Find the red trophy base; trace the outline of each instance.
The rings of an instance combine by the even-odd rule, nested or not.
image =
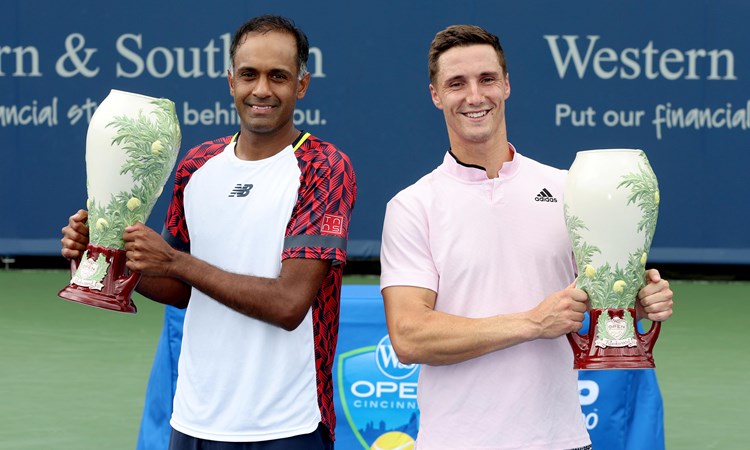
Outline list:
[[[591,309],[588,334],[569,333],[567,336],[574,353],[574,369],[600,370],[611,369],[642,369],[655,367],[653,357],[651,352],[659,334],[661,322],[653,322],[651,329],[646,334],[639,334],[635,320],[636,314],[635,309],[630,308],[626,309]],[[605,315],[606,320],[612,319],[618,324],[625,324],[632,325],[634,333],[632,339],[611,339],[612,336],[602,336],[599,328],[600,316]]]
[[[124,250],[87,244],[87,261],[71,261],[71,272],[72,280],[69,285],[59,292],[58,296],[64,299],[99,308],[128,313],[136,313],[137,309],[131,298],[132,293],[140,278],[140,274],[132,272],[125,266],[126,258]],[[79,274],[79,266],[86,264],[85,274]]]

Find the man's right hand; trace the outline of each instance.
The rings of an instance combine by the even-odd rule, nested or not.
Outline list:
[[[61,255],[68,259],[79,259],[85,250],[89,241],[89,229],[87,225],[88,213],[84,210],[80,210],[73,215],[69,219],[68,225],[62,228],[63,239],[61,239],[62,246]]]
[[[539,325],[539,338],[555,338],[571,332],[576,332],[581,329],[585,314],[588,309],[588,296],[585,291],[575,288],[575,282],[565,289],[554,293],[545,298],[537,307],[530,311],[529,317]]]

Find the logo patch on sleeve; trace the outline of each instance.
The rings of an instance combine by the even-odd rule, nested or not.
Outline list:
[[[323,217],[323,222],[321,230],[321,234],[326,234],[342,236],[344,232],[343,228],[344,220],[343,216],[325,214]]]

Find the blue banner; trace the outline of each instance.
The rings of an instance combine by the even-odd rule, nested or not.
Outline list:
[[[353,257],[377,257],[386,201],[440,163],[448,144],[442,114],[433,106],[428,93],[427,49],[436,32],[453,23],[476,23],[498,34],[506,50],[512,90],[507,106],[509,139],[521,153],[561,168],[568,168],[579,150],[613,147],[643,148],[659,179],[662,200],[651,262],[750,263],[749,207],[744,206],[745,170],[750,164],[750,43],[744,34],[750,3],[733,0],[655,0],[650,2],[512,1],[419,2],[326,2],[218,1],[148,2],[7,0],[0,11],[0,254],[58,254],[60,228],[71,213],[85,206],[85,136],[89,118],[112,88],[174,100],[183,132],[183,150],[214,137],[232,134],[239,128],[226,80],[229,46],[233,31],[250,16],[273,12],[291,17],[310,35],[312,86],[293,114],[296,126],[334,143],[350,156],[357,172],[359,196],[352,221],[349,254]],[[168,200],[162,196],[148,223],[160,230]]]

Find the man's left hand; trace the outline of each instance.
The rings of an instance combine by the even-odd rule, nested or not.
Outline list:
[[[142,223],[139,222],[132,226],[127,227],[123,235],[127,259],[127,267],[132,271],[151,276],[169,276],[169,269],[174,258],[174,254],[175,250],[156,232]]]
[[[645,318],[652,321],[664,321],[671,317],[673,310],[673,293],[669,286],[669,282],[661,278],[657,269],[651,269],[646,272],[646,286],[638,292],[636,309],[638,318]]]

